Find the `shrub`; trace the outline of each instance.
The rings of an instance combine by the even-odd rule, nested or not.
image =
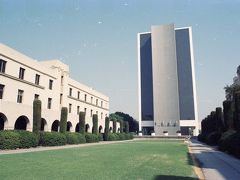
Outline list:
[[[103,141],[104,140],[103,137],[104,134],[100,133],[99,132],[98,137],[99,141]]]
[[[65,145],[67,142],[66,136],[62,133],[54,132],[41,132],[40,135],[40,139],[39,144],[43,146],[56,146]]]
[[[129,125],[128,121],[123,122],[125,123],[125,133],[129,133]]]
[[[224,151],[228,151],[230,146],[230,141],[235,133],[237,132],[233,130],[229,130],[224,133],[222,135],[219,141],[219,150]]]
[[[235,133],[230,137],[229,144],[227,151],[231,154],[239,158],[240,158],[240,132],[236,132],[238,133]]]
[[[98,134],[98,118],[97,114],[94,114],[93,117],[92,121],[93,119],[93,126],[92,133],[94,134]]]
[[[20,139],[19,135],[20,136],[17,132],[8,130],[3,130],[5,131],[0,131],[0,149],[14,149],[19,148],[21,144],[20,143]]]
[[[198,141],[205,142],[206,142],[206,134],[199,134],[197,138],[198,138]]]
[[[116,141],[117,139],[116,134],[114,133],[110,133],[108,136],[108,141]]]
[[[116,133],[117,127],[117,120],[116,119],[112,119],[113,125],[113,133]]]
[[[20,145],[19,148],[27,148],[34,147],[38,146],[39,136],[36,134],[35,133],[23,130],[19,130],[15,132],[19,134]]]
[[[226,126],[226,129],[230,129],[234,127],[233,124],[233,105],[232,101],[228,100],[225,100],[223,103],[223,110],[224,118],[224,122]]]
[[[34,133],[28,131],[20,130],[6,130],[4,131],[0,131],[0,149],[8,149],[25,148],[36,147],[38,144],[38,136]]]
[[[73,133],[67,132],[69,133],[66,133],[67,144],[79,144],[86,143],[86,141],[85,136],[79,133]]]
[[[88,143],[99,142],[99,136],[95,134],[87,133],[85,134],[86,142]]]
[[[120,133],[123,133],[123,120],[119,120],[120,126]]]
[[[108,141],[109,133],[109,117],[106,117],[105,119],[105,123],[104,136],[104,140],[107,141]]]
[[[209,145],[217,145],[219,140],[221,137],[221,133],[217,132],[213,132],[209,134],[206,138],[206,143]]]
[[[118,136],[119,136],[119,140],[125,140],[125,134],[123,133],[119,133]]]
[[[41,101],[37,99],[36,98],[33,102],[33,128],[32,130],[33,132],[38,134],[40,129],[41,123]]]
[[[68,111],[67,107],[62,107],[61,112],[60,127],[60,131],[61,133],[65,133],[67,128],[67,121]]]
[[[79,115],[79,131],[81,134],[85,134],[85,112],[80,112]]]

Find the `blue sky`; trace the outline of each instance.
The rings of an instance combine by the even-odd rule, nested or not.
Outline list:
[[[208,1],[178,0],[123,0],[87,0],[83,1],[59,0],[43,0],[39,1],[21,0],[0,0],[0,42],[5,44],[37,60],[58,59],[70,65],[70,76],[75,79],[93,88],[102,92],[110,97],[110,112],[123,111],[137,119],[137,33],[140,32],[150,31],[150,26],[163,24],[174,23],[176,27],[192,26],[193,32],[193,41],[195,62],[199,116],[200,119],[204,117],[217,106],[221,106],[224,99],[224,86],[231,83],[237,67],[240,63],[240,0],[227,0],[223,1],[215,0]]]

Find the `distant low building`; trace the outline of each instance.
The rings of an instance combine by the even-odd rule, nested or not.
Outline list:
[[[193,130],[194,135],[198,135],[198,115],[197,108],[196,87],[194,65],[194,61],[192,39],[192,32],[191,27],[175,28],[173,23],[168,25],[152,26],[150,32],[138,33],[138,62],[139,106],[139,129],[142,130],[143,134],[150,134],[154,131],[156,135],[162,135],[166,134],[173,135],[177,135],[180,130],[183,135],[189,135]]]
[[[33,104],[33,99],[40,99],[42,103],[42,111],[41,130],[46,131],[59,131],[60,112],[62,107],[67,107],[68,109],[67,131],[75,132],[78,128],[79,112],[82,111],[86,113],[86,131],[91,133],[92,127],[92,115],[97,113],[99,122],[99,132],[103,132],[105,125],[105,117],[109,115],[109,97],[89,87],[74,80],[69,77],[69,66],[58,60],[41,61],[37,61],[13,49],[2,44],[0,44],[0,130],[7,129],[23,129],[31,131],[32,130]]]

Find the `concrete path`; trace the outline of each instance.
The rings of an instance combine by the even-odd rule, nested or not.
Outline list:
[[[73,145],[56,146],[48,147],[50,146],[46,147],[40,146],[35,148],[23,149],[7,150],[0,150],[0,155],[9,154],[16,154],[21,153],[36,152],[41,151],[54,150],[65,149],[72,148],[83,147],[99,145],[110,144],[119,143],[123,143],[131,141],[134,141],[132,140],[125,140],[123,141],[101,141],[97,143],[89,143]]]
[[[190,152],[196,159],[198,161],[206,180],[220,180],[224,179],[231,180],[240,180],[240,160],[233,157],[227,154],[217,150],[216,148],[212,147],[211,147],[200,142],[195,139],[191,139],[189,143]]]

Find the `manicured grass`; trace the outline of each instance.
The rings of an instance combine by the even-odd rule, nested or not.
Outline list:
[[[94,179],[99,180],[114,179],[129,179],[134,180],[157,179],[195,179],[196,177],[192,168],[192,162],[188,155],[187,147],[182,141],[161,141],[155,140],[153,141],[134,141],[123,143],[112,144],[68,149],[57,150],[7,155],[0,155],[0,178],[3,179],[55,179],[76,179],[89,180]]]

